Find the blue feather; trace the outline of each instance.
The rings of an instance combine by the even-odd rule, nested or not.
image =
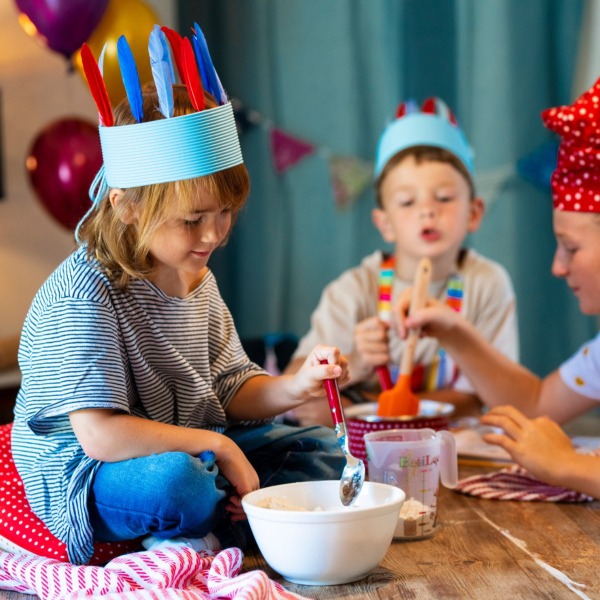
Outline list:
[[[166,40],[166,36],[159,26],[155,25],[150,35],[149,42],[149,50],[150,62],[153,78],[156,86],[160,110],[166,119],[173,116],[173,90],[172,86],[175,80],[174,72]]]
[[[203,88],[208,92],[214,95],[208,75],[205,63],[202,58],[202,51],[200,47],[200,44],[196,36],[192,36],[192,41],[197,64],[198,64],[201,77],[202,83]]]
[[[117,42],[117,55],[124,86],[133,116],[140,123],[143,118],[143,103],[142,94],[139,76],[133,54],[125,37],[122,35]]]
[[[219,104],[225,104],[228,100],[215,69],[212,61],[204,35],[198,24],[194,23],[195,36],[193,36],[194,47],[199,65],[202,78],[205,89],[213,95]]]
[[[177,80],[173,63],[170,52],[170,48],[168,40],[163,28],[158,25],[154,25],[153,30],[160,32],[153,35],[158,36],[163,47],[162,54],[164,60],[168,63],[170,80],[173,85],[175,84]]]

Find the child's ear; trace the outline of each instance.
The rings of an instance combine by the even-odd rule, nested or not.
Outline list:
[[[122,189],[112,188],[109,193],[109,200],[113,209],[123,224],[130,225],[137,223],[137,215],[133,206],[126,200],[124,192]]]
[[[372,222],[379,231],[384,241],[388,243],[395,243],[395,233],[387,214],[385,211],[379,208],[372,209]]]
[[[482,198],[476,197],[470,203],[470,212],[467,230],[470,233],[477,231],[480,225],[482,220],[485,213],[485,204]]]

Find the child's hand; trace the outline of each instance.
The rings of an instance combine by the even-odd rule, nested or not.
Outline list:
[[[562,469],[567,468],[576,455],[572,442],[557,423],[544,416],[533,419],[526,418],[519,410],[511,406],[500,406],[492,409],[480,418],[482,423],[503,429],[504,433],[487,433],[482,437],[486,442],[498,445],[505,449],[517,463],[526,469],[535,477],[547,483],[555,485],[564,485]]]
[[[260,485],[258,474],[241,449],[231,440],[225,436],[222,436],[222,445],[216,455],[216,461],[220,473],[233,487],[239,497],[252,491],[259,489]]]
[[[304,402],[312,398],[325,396],[325,391],[322,383],[324,379],[337,379],[340,386],[349,379],[347,359],[341,355],[339,349],[331,346],[316,346],[311,352],[303,364],[291,380],[290,396],[294,399]],[[322,365],[321,361],[328,361]]]
[[[240,496],[233,495],[229,497],[226,507],[228,513],[232,522],[242,521],[248,519],[242,505]]]
[[[354,339],[356,351],[363,361],[373,368],[389,363],[391,359],[389,352],[389,342],[388,333],[389,325],[377,317],[370,317],[358,323],[355,328],[354,333]]]
[[[422,335],[434,337],[441,340],[448,335],[451,330],[461,323],[462,317],[454,310],[446,304],[441,302],[434,298],[428,297],[424,308],[417,310],[409,317],[408,313],[411,301],[411,289],[409,288],[402,293],[393,308],[394,317],[399,336],[403,339],[407,337],[409,329],[421,329]]]

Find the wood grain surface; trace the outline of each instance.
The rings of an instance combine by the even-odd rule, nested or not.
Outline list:
[[[364,580],[347,585],[314,587],[291,584],[269,568],[259,554],[245,556],[245,569],[261,568],[288,589],[309,598],[347,600],[413,599],[417,600],[462,599],[492,600],[600,598],[600,502],[577,504],[483,500],[441,488],[439,499],[439,525],[435,535],[430,539],[407,542],[394,540],[381,565]],[[461,469],[461,477],[475,473],[477,468]]]
[[[420,600],[461,599],[491,600],[570,599],[600,599],[600,501],[578,504],[485,500],[471,497],[441,488],[439,498],[439,514],[438,529],[432,538],[410,542],[394,541],[379,567],[361,581],[339,586],[302,586],[289,583],[268,567],[258,552],[245,554],[244,570],[262,569],[289,590],[311,599],[362,600]],[[33,600],[33,596],[0,591],[0,600]],[[475,467],[461,467],[460,477],[482,471]]]

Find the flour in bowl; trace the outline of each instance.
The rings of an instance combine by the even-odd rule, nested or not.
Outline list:
[[[263,499],[256,503],[258,507],[271,509],[293,511],[308,511],[308,509],[299,505],[293,503],[287,498],[283,496],[271,496]]]

